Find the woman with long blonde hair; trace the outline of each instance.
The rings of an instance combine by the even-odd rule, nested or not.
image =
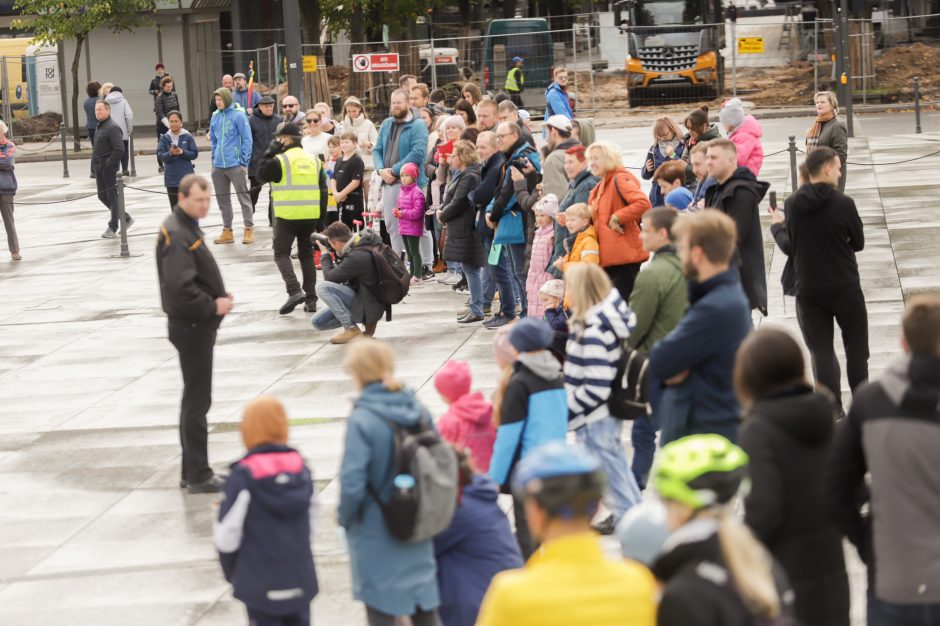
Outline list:
[[[569,266],[565,273],[566,295],[571,311],[564,369],[565,385],[569,400],[569,430],[574,430],[577,439],[600,459],[609,482],[604,502],[612,514],[596,529],[605,534],[610,534],[624,513],[640,500],[640,492],[629,465],[621,439],[623,421],[611,416],[607,404],[623,352],[623,347],[635,323],[634,315],[608,276],[597,264],[577,263]]]
[[[665,505],[667,526],[670,534],[650,570],[664,585],[657,618],[657,626],[727,626],[759,623],[793,624],[793,594],[786,585],[786,577],[768,552],[733,512],[733,502],[748,472],[748,456],[744,451],[719,434],[690,435],[672,442],[662,448],[652,471],[650,483]]]
[[[416,626],[440,626],[436,608],[440,605],[432,540],[405,543],[396,539],[388,531],[378,499],[386,503],[393,493],[395,445],[393,426],[410,427],[430,418],[428,412],[394,374],[394,352],[389,344],[363,337],[349,344],[343,364],[359,393],[348,421],[340,477],[339,523],[346,531],[351,563],[354,598],[365,603],[369,626],[393,624],[396,616],[409,616]]]

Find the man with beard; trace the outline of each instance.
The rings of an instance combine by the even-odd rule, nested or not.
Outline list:
[[[737,272],[731,265],[735,250],[736,232],[734,220],[718,210],[706,210],[681,216],[672,226],[683,270],[689,281],[689,307],[679,324],[652,348],[649,354],[648,371],[651,380],[665,381],[658,412],[662,419],[660,446],[688,435],[714,433],[735,441],[741,410],[732,384],[736,353],[740,344],[752,329],[750,309]]]
[[[419,188],[424,188],[427,181],[423,167],[427,157],[428,130],[417,109],[409,108],[409,94],[400,89],[392,92],[390,99],[390,116],[383,121],[379,130],[373,154],[374,166],[383,182],[382,201],[386,226],[393,250],[399,255],[403,250],[403,242],[398,227],[398,219],[393,215],[393,211],[397,206],[401,183],[399,178],[402,167],[407,163],[414,163],[418,169],[418,178],[416,182]]]
[[[499,121],[499,106],[495,101],[489,100],[485,100],[479,103],[477,110],[477,126],[481,133],[485,131],[496,131],[496,127]]]
[[[751,309],[758,309],[763,315],[767,316],[767,293],[763,244],[758,205],[769,188],[769,184],[758,180],[748,167],[737,166],[737,150],[734,143],[726,139],[710,141],[706,156],[706,166],[709,174],[717,181],[705,194],[705,207],[719,209],[735,222],[737,233],[737,248],[732,263],[740,272],[742,286],[748,297]]]

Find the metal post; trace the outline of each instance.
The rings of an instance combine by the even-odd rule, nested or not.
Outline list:
[[[577,45],[576,30],[573,24],[572,26],[572,67],[574,75],[574,84],[575,92],[578,96],[576,103],[576,107],[579,107],[580,103],[581,95],[578,89],[577,53]]]
[[[14,122],[12,114],[11,97],[12,99],[11,86],[11,82],[9,79],[7,61],[6,55],[0,58],[0,71],[2,71],[3,119],[8,121],[8,130],[9,136],[12,140]]]
[[[127,235],[127,229],[123,177],[117,175],[116,180],[118,202],[119,214],[119,224],[121,244],[120,257],[125,258],[130,257]]]
[[[853,106],[852,83],[852,73],[851,52],[849,41],[848,0],[841,0],[841,16],[842,24],[840,29],[843,42],[843,50],[845,54],[843,65],[843,69],[846,82],[845,92],[847,108],[847,133],[848,137],[854,137],[854,119]]]
[[[818,80],[819,46],[819,29],[818,12],[814,18],[814,94],[819,92]]]
[[[68,167],[68,163],[66,141],[66,126],[64,121],[60,123],[60,133],[63,168],[63,178],[70,178]]]
[[[302,110],[306,108],[304,101],[304,85],[301,61],[301,42],[299,0],[282,0],[283,22],[285,26],[284,34],[285,38],[288,73],[288,93],[294,95],[300,100]]]
[[[840,103],[847,104],[845,89],[841,81],[844,70],[845,51],[843,47],[844,43],[842,35],[843,25],[841,17],[841,9],[837,0],[833,0],[833,15],[834,41],[836,48],[834,57],[833,72],[833,76],[836,86],[836,92]]]
[[[436,54],[433,30],[433,21],[432,10],[428,9],[428,24],[430,44],[431,48],[430,52],[431,68],[432,90],[436,90],[438,86],[437,84],[436,61]]]
[[[592,114],[596,115],[595,84],[594,79],[592,42],[591,31],[591,26],[590,22],[587,26],[587,38],[589,61],[589,74],[591,86],[591,94]]]
[[[789,135],[789,139],[788,150],[790,157],[791,187],[791,192],[795,192],[798,188],[797,165],[797,160],[796,135]]]
[[[915,77],[913,80],[914,86],[914,100],[915,122],[915,133],[919,134],[922,133],[921,118],[920,95],[920,85],[919,78]]]
[[[731,44],[732,52],[732,87],[733,97],[737,98],[736,87],[736,60],[737,56],[736,21],[732,21],[731,24],[732,40]]]
[[[129,151],[129,160],[130,170],[129,172],[131,177],[136,177],[135,156],[134,144],[133,135],[133,131],[130,129],[128,133],[129,137],[128,149]]]

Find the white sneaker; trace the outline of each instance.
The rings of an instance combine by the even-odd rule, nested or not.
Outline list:
[[[455,285],[461,281],[463,277],[459,272],[453,272],[444,282],[445,285],[451,286]]]
[[[446,282],[454,276],[454,272],[448,270],[437,279],[437,283],[445,284],[449,284]]]

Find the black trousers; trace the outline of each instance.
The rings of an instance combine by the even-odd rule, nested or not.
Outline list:
[[[124,150],[121,160],[122,168],[122,172],[128,172],[129,154],[129,140],[123,140]]]
[[[539,544],[532,534],[528,526],[524,502],[525,501],[513,494],[513,508],[516,540],[519,545],[524,561],[527,561],[538,548]]]
[[[521,95],[521,92],[506,91],[510,96],[510,100],[519,108],[523,108],[523,103]]]
[[[273,245],[275,262],[285,283],[287,294],[293,295],[304,291],[308,302],[316,302],[316,270],[313,254],[313,245],[310,237],[318,228],[319,220],[312,219],[306,220],[287,220],[275,217]],[[291,248],[296,238],[298,249],[298,260],[300,264],[303,281],[303,286],[297,279],[291,257]]]
[[[169,131],[169,128],[164,125],[161,120],[156,120],[156,134],[158,145],[160,139],[162,135]],[[157,155],[158,166],[163,166],[163,163],[158,154]]]
[[[817,383],[832,391],[841,407],[841,372],[834,348],[834,320],[840,327],[846,354],[847,378],[852,391],[868,379],[868,368],[869,350],[867,308],[861,288],[849,291],[809,297],[797,295],[796,302],[797,320],[812,358],[812,366]]]
[[[167,193],[171,210],[178,204],[178,195],[179,187],[167,187]]]
[[[628,302],[642,263],[632,263],[605,267],[604,269],[624,300]]]
[[[119,232],[119,221],[120,217],[119,208],[118,195],[116,187],[116,182],[117,172],[97,171],[96,176],[97,196],[100,202],[106,206],[110,212],[108,227],[115,232]],[[131,216],[125,212],[125,219],[129,220]]]
[[[197,322],[170,318],[169,323],[169,339],[178,351],[184,386],[182,395],[179,427],[182,452],[182,479],[191,483],[201,483],[212,477],[213,473],[208,463],[208,444],[207,413],[211,405],[213,354],[219,322],[217,318]]]

